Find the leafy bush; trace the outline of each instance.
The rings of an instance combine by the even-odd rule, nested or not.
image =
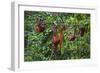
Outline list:
[[[90,14],[72,13],[63,13],[49,12],[31,11],[25,11],[24,14],[24,61],[36,61],[53,60],[57,60],[74,59],[83,59],[90,58]],[[55,29],[57,30],[56,35],[59,35],[61,32],[63,37],[61,40],[57,38],[59,42],[58,43],[56,46],[54,43],[52,39],[53,39],[54,32],[52,31],[54,30],[53,28],[54,24],[57,28]],[[40,27],[42,28],[40,29],[39,30],[39,25],[37,27],[37,24],[40,24],[41,23]],[[61,45],[63,45],[60,48],[60,41],[62,41]],[[58,50],[54,50],[56,49],[57,49]]]

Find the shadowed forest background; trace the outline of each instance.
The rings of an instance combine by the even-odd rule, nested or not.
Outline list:
[[[24,11],[24,61],[36,61],[59,60],[76,59],[86,59],[90,58],[90,14],[82,13],[68,13],[50,12],[32,11]]]

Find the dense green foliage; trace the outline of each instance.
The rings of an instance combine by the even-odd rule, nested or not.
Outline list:
[[[74,59],[85,59],[90,58],[90,14],[72,13],[64,13],[48,12],[32,11],[25,11],[24,14],[24,61],[36,61],[53,60],[57,60]],[[52,29],[53,24],[54,26],[53,22],[56,22],[56,26],[59,26],[59,29],[62,25],[62,24],[66,26],[66,28],[63,32],[63,37],[64,35],[63,39],[62,48],[61,46],[60,54],[55,56],[53,55],[52,54],[52,48],[53,50],[52,43],[52,34],[53,34],[51,29]],[[37,17],[40,17],[44,20],[45,24],[45,28],[43,32],[39,33],[35,31],[36,27],[35,24],[36,26]],[[70,41],[69,38],[72,35],[70,34],[75,34],[75,39],[74,41]],[[85,29],[84,34],[85,35],[81,35],[80,30],[79,30],[81,27]]]

